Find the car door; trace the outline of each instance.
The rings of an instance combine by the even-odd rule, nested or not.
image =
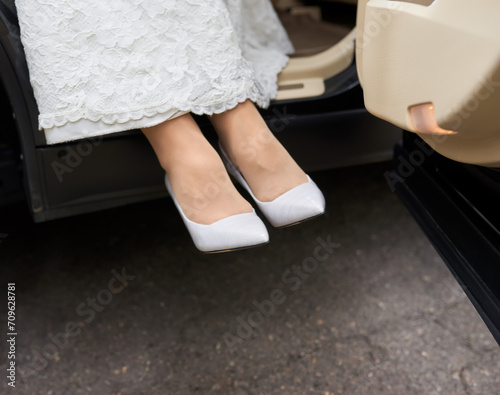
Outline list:
[[[500,344],[500,218],[496,206],[500,191],[500,87],[500,2],[493,0],[470,1],[464,0],[427,0],[411,1],[361,0],[358,5],[356,57],[359,77],[363,89],[366,108],[373,114],[405,130],[402,141],[395,148],[392,172],[385,174],[389,185],[407,206],[428,236],[479,312],[496,339]]]
[[[415,1],[361,0],[358,11],[357,58],[358,74],[364,90],[365,105],[370,112],[407,130],[417,132],[429,145],[442,154],[457,161],[488,166],[500,166],[500,113],[497,106],[500,100],[500,27],[497,20],[500,13],[500,2],[493,0],[483,0],[472,2],[465,0],[421,0]]]

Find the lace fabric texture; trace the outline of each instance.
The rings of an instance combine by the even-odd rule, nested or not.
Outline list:
[[[152,126],[183,113],[210,114],[223,112],[248,99],[265,108],[277,93],[277,75],[286,64],[293,47],[269,0],[16,0],[22,39],[30,74],[30,78],[39,110],[39,127],[45,131],[48,144],[57,143],[136,128]]]

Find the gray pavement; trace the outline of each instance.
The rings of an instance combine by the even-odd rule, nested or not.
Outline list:
[[[297,226],[279,230],[270,228],[271,243],[264,247],[217,255],[202,255],[195,250],[171,201],[165,199],[42,224],[32,225],[22,205],[0,211],[0,232],[9,234],[0,244],[2,282],[16,282],[17,311],[16,389],[7,387],[5,334],[0,348],[1,392],[15,394],[319,394],[323,395],[354,394],[500,394],[500,350],[476,311],[407,211],[386,186],[383,174],[389,164],[378,164],[311,174],[326,195],[328,211],[325,216]],[[2,301],[0,322],[5,333],[6,303]]]

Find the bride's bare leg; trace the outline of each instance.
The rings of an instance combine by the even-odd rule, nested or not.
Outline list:
[[[217,131],[223,147],[232,161],[242,173],[255,196],[262,201],[271,201],[282,194],[295,187],[308,181],[306,175],[271,132],[252,102],[247,100],[233,109],[223,113],[212,115],[211,121]]]
[[[203,135],[191,115],[187,114],[164,122],[157,126],[141,129],[151,144],[163,169],[168,173],[175,195],[184,213],[190,220],[202,224],[210,224],[216,221],[229,216],[242,213],[252,212],[253,208],[239,193],[232,183],[219,156]]]

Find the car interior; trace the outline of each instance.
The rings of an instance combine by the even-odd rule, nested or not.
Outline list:
[[[275,0],[273,3],[283,24],[296,50],[285,69],[281,72],[278,82],[278,100],[283,100],[319,96],[326,92],[325,81],[347,69],[351,65],[354,58],[355,44],[356,1],[310,1],[288,0]]]

